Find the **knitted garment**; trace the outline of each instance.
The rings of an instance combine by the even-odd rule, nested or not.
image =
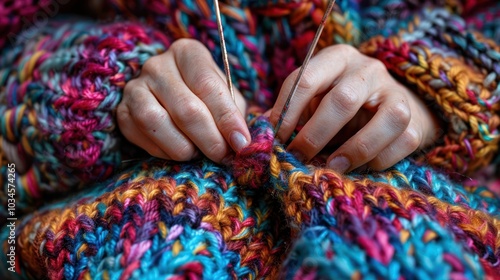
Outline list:
[[[272,128],[266,119],[256,118],[251,125],[252,143],[238,154],[229,168],[204,160],[182,164],[151,159],[139,164],[109,180],[27,216],[19,223],[17,231],[17,272],[24,277],[46,275],[52,279],[276,279],[280,276],[288,279],[480,279],[500,277],[500,201],[484,188],[469,192],[428,167],[404,161],[384,173],[343,177],[330,170],[302,165],[273,140]],[[3,253],[0,266],[8,264]],[[2,238],[6,238],[8,231],[2,228]],[[2,274],[8,270],[2,266]]]
[[[35,39],[24,42],[0,58],[0,83],[3,87],[0,108],[0,146],[3,154],[1,167],[3,194],[7,193],[7,157],[16,164],[16,194],[17,210],[21,211],[36,207],[45,194],[66,193],[82,186],[111,176],[120,163],[123,155],[119,147],[123,147],[114,114],[126,82],[136,75],[142,64],[149,58],[165,50],[170,42],[161,33],[137,24],[116,24],[100,26],[88,22],[62,23],[55,22],[46,26]],[[0,199],[4,205],[8,196],[2,195]],[[7,208],[1,208],[0,216],[4,216]]]
[[[86,279],[166,278],[171,279],[277,279],[346,279],[499,279],[500,266],[499,198],[492,191],[499,188],[494,180],[464,180],[463,176],[492,162],[498,148],[500,58],[498,45],[470,28],[496,34],[494,25],[481,25],[472,17],[465,19],[449,11],[462,11],[468,5],[447,1],[447,10],[420,10],[412,2],[374,1],[372,9],[360,9],[359,1],[340,1],[326,26],[319,48],[338,43],[362,44],[359,49],[364,53],[382,60],[395,77],[433,104],[442,117],[444,139],[422,157],[430,166],[408,158],[385,172],[343,176],[317,166],[304,166],[275,142],[268,120],[257,118],[249,121],[253,142],[227,166],[218,165],[206,159],[185,164],[151,159],[121,171],[120,162],[130,152],[117,128],[114,113],[126,82],[136,76],[147,59],[166,50],[174,39],[188,37],[199,39],[210,49],[219,63],[218,34],[210,1],[151,1],[112,1],[123,15],[130,18],[145,16],[143,24],[122,21],[109,24],[82,22],[68,24],[53,22],[37,29],[37,35],[2,50],[0,58],[0,122],[1,200],[6,205],[7,162],[16,162],[16,262],[19,278]],[[326,5],[326,1],[229,1],[235,6],[221,5],[226,39],[236,86],[255,104],[265,108],[270,105],[281,81],[300,64]],[[8,228],[2,226],[1,279],[10,279],[16,275],[7,270]],[[396,21],[379,16],[387,11],[399,14]],[[1,207],[0,214],[3,223],[7,207]],[[493,10],[479,14],[488,17]]]
[[[208,6],[211,2],[174,1],[167,5],[154,1],[142,5],[112,1],[129,17],[147,15],[145,21],[165,30],[161,31],[135,23],[103,25],[82,22],[68,26],[54,23],[36,29],[37,35],[5,50],[0,58],[0,129],[2,160],[0,181],[5,187],[8,158],[17,165],[18,211],[27,212],[45,200],[39,198],[62,195],[89,183],[107,178],[117,170],[126,150],[122,141],[113,115],[125,83],[135,75],[146,60],[168,48],[172,40],[183,37],[195,38],[203,42],[220,63],[220,49],[215,17]],[[380,59],[395,76],[426,98],[443,117],[443,141],[438,143],[422,157],[424,161],[458,174],[468,174],[487,165],[498,151],[500,57],[498,45],[471,31],[462,18],[441,9],[412,12],[418,8],[410,3],[393,4],[384,1],[356,13],[360,8],[356,1],[340,1],[324,30],[318,49],[337,43],[358,44],[362,33],[374,37],[362,44],[360,50],[366,54]],[[302,60],[326,5],[326,1],[297,3],[293,1],[277,4],[250,1],[233,6],[223,5],[222,15],[235,84],[252,102],[266,108],[273,102],[272,92],[277,92],[277,86]],[[390,18],[380,18],[380,14],[400,14],[404,11],[405,20],[398,20],[400,32]],[[393,35],[385,40],[376,34]],[[6,206],[0,209],[0,216],[5,216]],[[360,14],[366,19],[361,30]],[[0,196],[4,206],[6,196]],[[386,28],[376,27],[385,23]]]

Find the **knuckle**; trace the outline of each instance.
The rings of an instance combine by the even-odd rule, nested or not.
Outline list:
[[[148,59],[147,59],[142,68],[142,73],[149,73],[149,74],[153,73],[157,73],[161,70],[159,69],[160,65],[159,60],[160,60],[159,56],[154,56]]]
[[[389,106],[387,110],[388,110],[389,117],[395,121],[395,125],[401,129],[402,130],[407,127],[411,120],[411,112],[410,108],[407,103],[408,102],[398,102],[390,106]]]
[[[350,56],[356,53],[359,53],[357,49],[350,45],[346,44],[339,44],[341,45],[336,45],[335,48],[344,55],[346,56]]]
[[[216,161],[218,161],[222,160],[227,151],[225,145],[225,143],[217,142],[208,147],[206,152],[209,157]]]
[[[175,40],[171,45],[169,49],[169,50],[176,51],[183,51],[187,48],[195,46],[200,43],[198,41],[193,39],[187,38],[182,38]]]
[[[364,161],[370,158],[371,157],[370,146],[364,139],[363,139],[360,138],[356,140],[354,144],[355,144],[354,148],[356,149],[356,157],[361,160]]]
[[[307,68],[304,72],[300,82],[298,86],[303,90],[308,91],[313,89],[316,83],[315,80],[314,74],[311,70],[307,70]]]
[[[408,147],[409,150],[414,151],[419,148],[421,142],[421,138],[420,134],[417,129],[411,128],[407,128],[409,129],[406,129],[402,136],[403,137],[405,146]]]
[[[373,71],[377,73],[386,73],[387,71],[385,65],[379,60],[374,58],[368,57],[369,61],[368,60],[368,65],[372,70]]]
[[[157,146],[156,145],[154,146],[146,147],[146,149],[145,150],[152,156],[159,158],[163,158],[165,157],[165,153]]]
[[[192,100],[186,100],[179,102],[178,106],[174,107],[177,108],[178,112],[175,116],[175,118],[183,124],[188,125],[199,121],[203,113],[203,110],[201,106],[196,101]]]
[[[309,91],[314,88],[315,84],[315,80],[314,73],[310,70],[306,69],[303,73],[300,81],[298,85],[297,86],[299,90],[305,91]],[[291,88],[299,75],[300,69],[300,67],[287,77],[286,82]]]
[[[127,107],[128,106],[123,103],[120,103],[117,108],[116,115],[117,121],[119,125],[124,123],[129,122],[131,117],[129,111]]]
[[[136,88],[137,86],[137,79],[132,79],[127,82],[124,88],[123,95],[123,97],[122,104],[124,100],[128,99],[128,98]]]
[[[315,151],[321,149],[320,143],[318,142],[317,141],[318,138],[310,135],[305,135],[303,139],[304,139],[305,145],[307,147],[305,150],[309,150],[307,148],[308,148]]]
[[[353,87],[348,85],[343,85],[341,86],[336,88],[334,94],[332,94],[333,102],[337,104],[342,108],[346,110],[346,111],[357,110],[356,106],[357,106],[360,100],[360,98]]]
[[[207,49],[202,43],[197,40],[188,38],[182,38],[175,41],[171,46],[169,50],[173,52],[175,57],[197,58],[198,59],[202,57],[211,57],[211,55]]]
[[[197,82],[195,86],[195,93],[201,97],[199,98],[203,98],[214,95],[218,92],[222,93],[222,90],[219,90],[220,86],[219,82],[217,80],[213,75],[206,72],[204,72],[197,75],[196,80]]]
[[[195,151],[195,149],[192,145],[188,143],[184,143],[175,149],[175,153],[173,153],[169,155],[173,160],[178,161],[186,161],[190,160],[194,157]]]
[[[138,125],[147,131],[158,129],[160,126],[166,122],[167,114],[164,110],[148,108],[147,106],[142,107],[134,114],[135,118],[134,118]]]
[[[219,116],[218,116],[216,121],[217,125],[221,128],[231,128],[236,116],[237,112],[238,112],[237,109],[230,109],[232,110],[228,110]]]

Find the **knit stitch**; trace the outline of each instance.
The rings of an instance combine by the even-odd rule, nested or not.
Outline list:
[[[398,275],[407,278],[436,279],[499,277],[500,237],[499,200],[488,200],[492,193],[470,193],[429,168],[405,160],[387,172],[376,174],[371,178],[353,174],[349,177],[343,177],[330,170],[303,165],[274,141],[270,124],[263,118],[254,119],[251,127],[253,142],[237,156],[229,169],[206,160],[182,164],[165,162],[153,159],[135,166],[116,177],[30,215],[23,219],[18,230],[18,264],[23,275],[32,277],[47,272],[50,279],[113,279],[117,278],[174,279],[234,279],[275,278],[279,274],[288,279],[316,279],[326,277],[399,279]],[[289,248],[290,237],[294,239],[293,247]],[[413,173],[420,168],[424,173]],[[5,228],[1,234],[6,237]]]
[[[111,23],[52,21],[38,29],[37,35],[0,51],[0,158],[2,169],[0,198],[5,205],[7,162],[16,162],[16,209],[19,219],[16,225],[16,273],[7,271],[8,228],[1,227],[0,278],[107,279],[500,279],[500,201],[494,166],[483,168],[493,162],[499,166],[500,48],[495,41],[497,25],[479,21],[493,18],[498,10],[483,10],[474,18],[474,11],[491,0],[442,1],[440,8],[424,9],[413,1],[357,0],[339,1],[325,27],[318,49],[337,43],[353,44],[363,53],[381,60],[395,77],[434,106],[443,124],[443,142],[405,159],[385,171],[342,175],[325,168],[321,159],[308,166],[299,161],[275,140],[270,122],[260,114],[272,104],[282,82],[301,62],[327,3],[319,0],[305,1],[272,0],[246,1],[221,1],[221,13],[235,85],[258,110],[249,112],[248,123],[253,141],[224,167],[205,158],[184,163],[149,158],[126,167],[120,161],[139,149],[129,147],[118,131],[114,114],[127,81],[135,77],[146,60],[168,49],[173,39],[194,38],[204,43],[221,65],[218,33],[210,1],[109,0],[118,15],[130,20]],[[8,23],[0,10],[0,29],[20,30],[18,17],[22,10],[16,3]],[[35,12],[44,1],[26,1],[26,11]],[[5,208],[0,208],[0,220],[4,222]],[[469,178],[478,169],[479,177]]]

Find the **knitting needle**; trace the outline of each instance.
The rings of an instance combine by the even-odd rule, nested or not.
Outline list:
[[[294,83],[285,103],[281,112],[276,126],[274,130],[274,134],[277,135],[280,128],[287,112],[289,108],[290,103],[293,96],[296,92],[301,79],[306,68],[318,42],[324,27],[327,19],[333,9],[336,0],[330,0],[329,4],[324,14],[314,38],[312,43],[309,49],[305,59],[299,71],[299,73]]]
[[[234,94],[232,82],[231,75],[228,58],[226,46],[224,36],[222,23],[221,18],[219,5],[219,1],[218,0],[214,0],[216,17],[219,35],[220,37],[220,42],[222,53],[224,66],[227,82],[233,101],[235,100],[235,96]]]
[[[232,99],[235,100],[235,96],[234,94],[231,76],[226,46],[224,36],[223,29],[220,12],[219,4],[218,0],[214,0],[216,16],[217,23],[219,35],[220,37],[220,42],[222,53],[224,66],[227,82]],[[122,160],[121,163],[123,165],[132,162],[147,159],[145,158],[133,158],[135,159]]]

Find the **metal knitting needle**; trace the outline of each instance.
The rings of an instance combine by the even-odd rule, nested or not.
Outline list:
[[[296,92],[301,79],[306,68],[311,58],[326,23],[328,17],[333,9],[336,0],[330,0],[327,8],[324,14],[314,38],[306,56],[304,62],[299,71],[299,73],[294,83],[285,103],[281,112],[276,126],[274,129],[274,134],[277,135],[280,128],[287,112],[289,108],[290,103],[293,96]]]
[[[222,55],[224,66],[227,82],[233,101],[235,100],[235,96],[234,94],[232,82],[231,75],[228,58],[226,46],[224,37],[223,28],[221,20],[220,10],[219,6],[219,2],[218,0],[214,0],[216,16],[217,23],[220,40]]]

